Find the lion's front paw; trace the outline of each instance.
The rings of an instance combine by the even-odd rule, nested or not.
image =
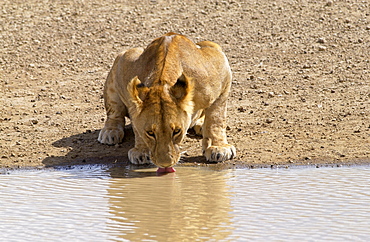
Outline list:
[[[234,146],[227,144],[219,146],[211,146],[207,148],[204,152],[204,156],[206,157],[207,161],[214,162],[222,162],[227,160],[232,159],[236,156],[236,150]]]
[[[149,157],[149,152],[143,151],[142,151],[136,148],[133,148],[129,150],[128,155],[130,162],[134,164],[147,164],[151,163],[150,156]]]
[[[103,144],[113,145],[122,142],[124,136],[124,132],[123,127],[120,126],[114,129],[112,128],[107,128],[105,127],[101,130],[99,134],[98,141]]]

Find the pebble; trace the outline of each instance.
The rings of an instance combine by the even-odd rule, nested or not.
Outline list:
[[[328,48],[325,46],[318,46],[318,50],[320,51],[324,51]]]
[[[322,44],[326,42],[325,38],[319,38],[317,41],[317,43],[321,43]]]
[[[267,122],[268,124],[273,122],[275,120],[271,118],[267,118],[266,120],[266,124]]]
[[[239,107],[237,110],[240,112],[243,112],[248,111],[243,107]]]

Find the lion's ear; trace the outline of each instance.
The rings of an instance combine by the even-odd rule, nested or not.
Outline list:
[[[131,101],[135,104],[136,108],[136,109],[139,113],[141,111],[143,106],[143,102],[145,99],[149,89],[143,84],[141,82],[136,75],[128,84],[127,87],[128,92],[131,98]]]
[[[189,98],[192,93],[192,87],[190,81],[190,80],[183,75],[181,75],[177,80],[177,82],[170,88],[170,92],[171,96],[179,102],[183,101],[188,98]]]
[[[177,80],[177,81],[170,89],[170,95],[175,99],[176,103],[182,107],[183,109],[187,109],[192,107],[193,106],[192,102],[193,96],[193,85],[190,79],[186,77],[182,74]]]

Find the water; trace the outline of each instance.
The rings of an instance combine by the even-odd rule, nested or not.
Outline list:
[[[36,170],[21,170],[9,171],[0,176],[0,241],[247,241],[367,241],[370,235],[370,167],[312,168],[236,170],[215,171],[205,168],[178,167],[177,172],[157,177],[154,169],[133,170],[100,166],[79,166],[72,169]]]

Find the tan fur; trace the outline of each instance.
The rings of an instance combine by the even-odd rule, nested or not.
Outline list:
[[[188,129],[194,127],[196,132],[201,132],[203,137],[202,148],[207,161],[221,162],[235,157],[236,153],[235,147],[227,143],[226,136],[226,103],[231,83],[231,71],[227,59],[219,45],[209,41],[205,41],[195,44],[184,36],[173,33],[169,33],[156,39],[144,49],[140,48],[131,49],[118,55],[105,83],[104,96],[107,118],[105,126],[101,131],[98,138],[99,142],[106,144],[115,144],[122,141],[124,134],[125,116],[130,117],[135,135],[135,147],[130,150],[128,155],[131,162],[135,164],[140,164],[152,162],[159,167],[169,167],[175,165],[180,158],[179,144],[183,139]]]

